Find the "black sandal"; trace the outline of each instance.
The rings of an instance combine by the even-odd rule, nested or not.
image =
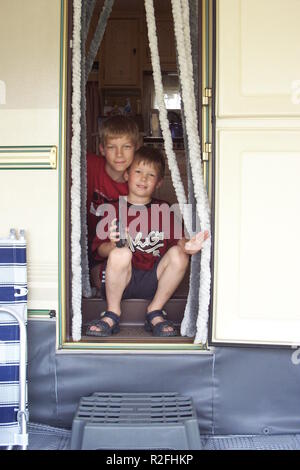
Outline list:
[[[162,337],[169,337],[178,336],[176,330],[175,330],[173,322],[170,321],[166,319],[167,315],[165,311],[161,310],[156,310],[146,314],[145,326],[144,326],[146,331],[151,332],[152,332],[153,336]],[[164,318],[164,321],[158,323],[154,325],[153,326],[152,320],[157,317]],[[170,327],[174,330],[172,331],[164,331],[165,327]]]
[[[113,312],[109,311],[106,311],[101,313],[100,318],[92,321],[87,324],[88,326],[86,333],[87,336],[92,336],[103,337],[118,333],[120,330],[119,322],[120,320],[120,316],[119,316]],[[115,323],[111,326],[105,321],[103,320],[105,317],[113,320]],[[90,329],[91,326],[95,326],[102,329],[99,331]]]

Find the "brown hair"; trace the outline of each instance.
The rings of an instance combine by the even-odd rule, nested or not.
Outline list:
[[[119,115],[116,115],[109,117],[101,122],[99,130],[100,141],[103,146],[107,143],[107,138],[114,138],[120,137],[126,135],[131,139],[134,146],[137,146],[139,141],[139,130],[137,125],[135,121],[131,118],[127,116]]]
[[[138,163],[142,162],[150,164],[153,164],[154,166],[158,171],[158,172],[160,179],[163,179],[165,171],[165,158],[161,151],[159,149],[151,147],[143,146],[142,145],[135,153],[133,162],[138,162]]]

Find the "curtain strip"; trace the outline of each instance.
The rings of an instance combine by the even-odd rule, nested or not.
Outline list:
[[[96,0],[85,0],[85,12],[86,10],[85,17],[85,24],[84,22],[85,28],[85,32],[84,43],[86,43],[86,41],[90,25],[94,10],[96,4]]]
[[[156,28],[154,9],[153,0],[145,0],[146,20],[147,21],[148,35],[150,49],[154,83],[156,96],[159,108],[159,119],[164,141],[166,155],[167,157],[173,184],[181,212],[183,216],[186,228],[189,234],[191,234],[192,227],[191,222],[191,217],[185,209],[187,201],[184,188],[179,171],[175,153],[173,149],[173,143],[169,126],[167,115],[166,105],[165,105],[161,70],[159,58],[158,43]]]
[[[86,47],[86,40],[93,10],[92,7],[95,2],[91,1],[87,4],[83,3],[83,14],[82,23],[85,27],[82,36],[82,85],[82,101],[81,138],[82,148],[81,167],[82,203],[81,207],[82,253],[82,295],[85,297],[92,297],[92,291],[90,283],[88,249],[87,216],[86,200],[87,198],[87,174],[86,163],[87,143],[86,104],[86,86],[89,74],[99,49],[114,2],[114,0],[106,0],[99,18],[95,33],[91,43],[87,57],[85,53]]]
[[[73,314],[72,329],[72,336],[74,341],[79,341],[81,337],[82,318],[81,311],[82,294],[86,297],[91,297],[91,290],[89,278],[86,214],[86,200],[87,186],[86,163],[86,92],[87,72],[85,51],[87,34],[95,4],[94,0],[83,2],[79,0],[73,0],[73,33],[72,66],[72,127],[73,133],[71,146],[72,150],[71,164],[72,170],[71,199],[71,221],[72,225],[71,242],[71,248],[72,258],[71,262],[72,278],[72,310]],[[114,0],[107,0],[104,5],[95,35],[92,41],[93,45],[89,53],[90,68],[93,63],[101,42]]]
[[[81,167],[80,163],[81,155],[81,61],[81,0],[73,0],[73,23],[72,70],[72,120],[71,163],[72,173],[71,196],[71,222],[72,226],[71,235],[71,248],[72,258],[71,262],[72,276],[72,310],[73,314],[72,327],[72,336],[74,341],[79,341],[81,337],[81,326],[82,322],[81,309],[82,284],[81,267],[81,228],[80,224],[81,204]]]
[[[194,337],[196,333],[196,327],[199,305],[200,268],[201,256],[201,252],[191,257],[189,283],[189,290],[181,328],[181,333],[183,336]],[[198,47],[199,42],[198,27],[198,0],[190,0],[190,13],[189,18],[191,30],[192,56],[194,83],[194,91],[196,99],[198,103],[198,84],[199,80],[198,73]],[[188,183],[188,202],[192,205],[193,211],[193,223],[196,227],[200,225],[199,217],[196,208],[196,200],[194,192],[194,187],[192,178],[190,158],[190,153],[186,130],[186,120],[183,100],[181,100],[181,106],[183,130],[184,142],[184,146],[186,153],[186,164]],[[179,69],[179,63],[178,54],[176,51],[177,65],[177,69]],[[180,84],[180,93],[182,97],[182,90]]]
[[[87,55],[86,62],[86,66],[85,73],[87,78],[92,68],[93,64],[101,43],[106,27],[107,22],[110,15],[115,0],[105,0],[105,2],[99,19],[95,33],[90,46],[90,49]]]
[[[179,73],[182,90],[182,96],[184,104],[186,120],[186,126],[190,153],[192,176],[197,204],[196,203],[197,210],[201,224],[201,229],[210,231],[210,211],[207,194],[204,184],[203,172],[200,147],[200,140],[198,130],[197,112],[195,98],[195,94],[190,92],[194,89],[192,54],[190,35],[189,16],[189,4],[184,0],[171,0],[179,62]],[[200,343],[205,344],[207,340],[208,326],[208,310],[210,298],[210,285],[211,281],[210,264],[210,255],[211,241],[209,238],[203,246],[201,257],[200,283],[199,296],[199,305],[195,343]]]
[[[87,209],[86,205],[87,197],[87,164],[86,160],[87,148],[87,136],[86,113],[86,87],[87,77],[85,76],[86,58],[86,39],[88,34],[88,30],[90,22],[90,17],[88,19],[87,2],[83,1],[82,4],[82,15],[81,22],[82,26],[81,31],[81,106],[81,254],[82,276],[82,296],[88,298],[92,296],[92,291],[90,283],[89,269],[88,250],[87,216]]]

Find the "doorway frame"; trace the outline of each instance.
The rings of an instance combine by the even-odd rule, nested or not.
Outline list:
[[[72,110],[71,106],[72,90],[72,72],[71,68],[72,60],[73,8],[73,0],[61,0],[61,68],[60,72],[61,142],[61,175],[59,183],[60,224],[59,251],[60,268],[59,277],[59,306],[57,341],[57,349],[69,351],[89,351],[116,352],[129,351],[136,352],[141,351],[150,352],[191,353],[208,352],[206,346],[178,342],[172,344],[162,343],[124,342],[102,343],[97,341],[85,342],[74,342],[71,337],[71,300],[72,296],[71,279],[71,200],[70,196],[71,182],[71,170],[70,166],[71,156],[71,145],[72,129],[71,124]],[[207,19],[202,13],[208,10],[207,6],[211,0],[198,0],[199,10],[199,32],[205,30],[205,34],[199,34],[198,44],[199,102],[198,114],[199,120],[199,131],[201,137],[204,123],[202,117],[203,63],[203,56],[207,50],[205,42],[205,36],[210,33],[206,31]]]

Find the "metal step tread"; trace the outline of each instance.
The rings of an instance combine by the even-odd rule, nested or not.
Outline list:
[[[183,396],[175,392],[139,393],[110,393],[96,392],[89,396],[81,398],[73,420],[71,443],[71,449],[83,449],[87,450],[106,449],[145,449],[149,448],[156,449],[201,449],[201,442],[196,411],[191,397]]]
[[[176,423],[183,422],[188,419],[197,419],[196,414],[191,399],[187,397],[180,396],[176,393],[150,393],[141,394],[127,393],[123,394],[113,393],[109,394],[101,393],[95,393],[89,397],[82,397],[76,416],[77,418],[99,423],[137,424],[146,423]]]

